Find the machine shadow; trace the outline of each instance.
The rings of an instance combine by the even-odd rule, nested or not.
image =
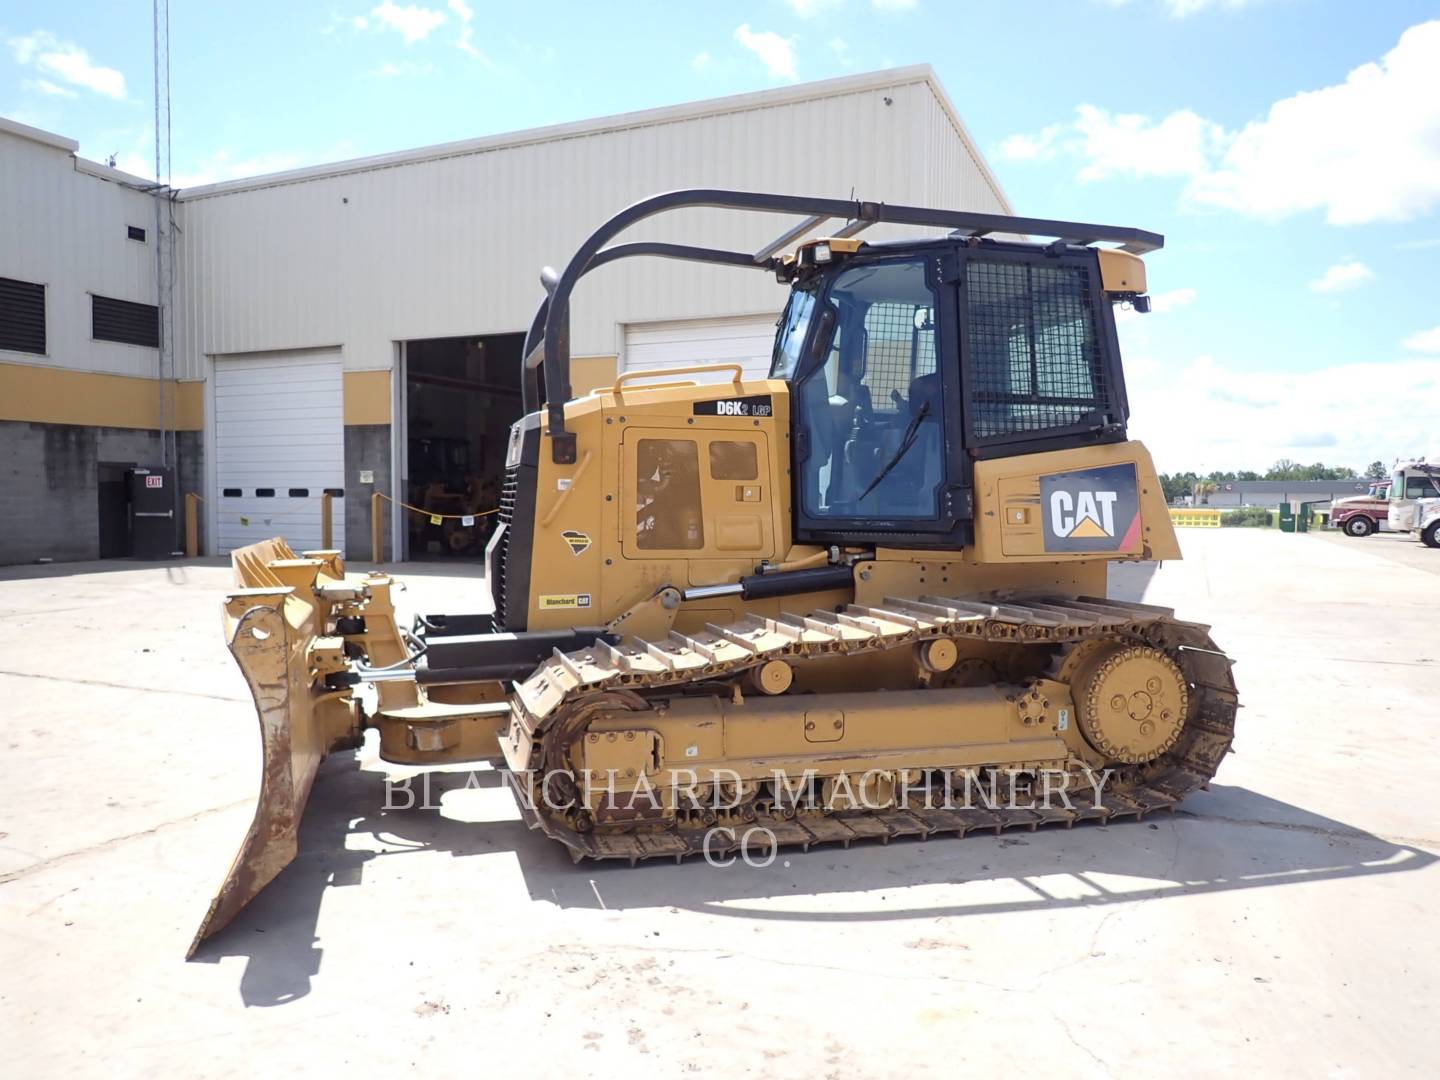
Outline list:
[[[838,923],[948,917],[1106,906],[1144,900],[1412,871],[1432,865],[1437,856],[1240,787],[1216,786],[1189,799],[1182,810],[1137,821],[968,836],[783,851],[767,866],[658,861],[632,867],[620,862],[574,864],[564,848],[514,817],[481,821],[457,819],[445,796],[473,787],[499,788],[506,778],[496,770],[431,772],[427,799],[419,788],[413,809],[386,809],[385,773],[377,768],[358,768],[345,754],[324,763],[300,833],[300,855],[231,925],[199,947],[198,963],[239,955],[248,960],[238,989],[246,1006],[279,1006],[306,996],[322,961],[316,933],[320,904],[331,887],[362,886],[365,863],[420,851],[443,852],[455,857],[514,852],[531,902],[598,910],[680,909],[743,919]],[[354,850],[347,845],[353,837],[386,850]],[[947,902],[934,904],[935,890],[924,886],[949,886]],[[845,895],[841,906],[818,898]]]

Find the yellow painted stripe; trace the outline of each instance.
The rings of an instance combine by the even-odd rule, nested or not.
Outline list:
[[[78,371],[36,365],[0,363],[0,420],[157,430],[160,426],[160,398],[157,379]],[[203,381],[169,383],[170,402],[175,429],[199,431],[203,426]]]
[[[346,371],[343,375],[343,421],[345,425],[389,424],[391,420],[391,393],[390,372],[386,370],[371,370],[367,371]]]

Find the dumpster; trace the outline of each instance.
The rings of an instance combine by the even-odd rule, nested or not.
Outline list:
[[[1300,502],[1296,517],[1296,531],[1303,532],[1308,531],[1311,527],[1322,528],[1325,522],[1324,516],[1315,507],[1329,504],[1327,500]]]
[[[1278,504],[1279,528],[1284,532],[1296,532],[1296,520],[1294,511],[1290,502],[1286,501]]]

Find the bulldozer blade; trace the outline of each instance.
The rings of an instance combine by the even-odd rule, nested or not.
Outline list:
[[[283,573],[259,585],[239,589],[225,599],[225,619],[229,648],[250,687],[260,725],[262,760],[260,790],[250,827],[186,954],[193,956],[201,941],[220,930],[296,857],[299,827],[319,765],[331,750],[358,745],[361,731],[359,708],[348,690],[326,689],[323,674],[341,645],[337,638],[324,636],[329,606],[294,572],[305,569],[312,580],[316,570],[295,565],[315,560],[290,559],[285,566],[270,562]],[[242,583],[258,580],[236,557],[237,576]],[[280,584],[283,576],[295,584]]]

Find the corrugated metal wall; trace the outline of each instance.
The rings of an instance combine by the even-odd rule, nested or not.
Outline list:
[[[177,360],[182,378],[205,375],[204,355],[341,344],[349,369],[390,367],[396,340],[524,330],[542,294],[537,274],[543,264],[560,266],[587,234],[609,215],[638,198],[670,188],[708,186],[918,203],[936,200],[958,208],[1003,212],[1004,200],[981,171],[922,70],[883,79],[843,80],[808,100],[779,100],[771,93],[731,100],[722,111],[671,118],[638,118],[633,124],[328,176],[192,195],[182,202]],[[617,353],[626,323],[753,313],[779,308],[785,293],[766,275],[646,260],[598,270],[576,293],[571,345],[576,356]],[[738,217],[715,211],[685,211],[626,235],[752,249],[776,235],[793,219]]]
[[[154,201],[149,195],[79,171],[70,152],[0,130],[0,276],[46,285],[47,355],[0,352],[0,361],[32,363],[74,370],[154,377],[157,373],[157,351],[152,348],[91,340],[91,293],[145,304],[155,304]],[[127,224],[146,229],[147,243],[127,239]]]

